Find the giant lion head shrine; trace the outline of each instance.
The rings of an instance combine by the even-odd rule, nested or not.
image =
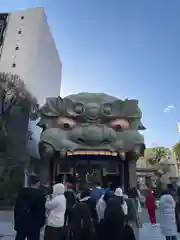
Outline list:
[[[1,154],[2,158],[1,163],[1,185],[3,196],[7,196],[15,194],[16,188],[24,182],[24,169],[28,167],[30,161],[25,147],[27,135],[29,118],[32,120],[39,119],[37,124],[41,129],[41,134],[39,144],[39,149],[40,159],[34,162],[34,169],[39,166],[38,173],[43,183],[49,185],[53,184],[57,176],[67,172],[74,182],[81,182],[87,180],[87,175],[96,175],[97,180],[105,184],[112,180],[123,186],[127,189],[131,186],[136,186],[136,161],[144,152],[145,148],[143,136],[139,133],[139,129],[142,128],[141,118],[142,114],[138,104],[138,100],[133,99],[131,100],[127,99],[123,100],[103,93],[90,93],[86,92],[70,95],[63,98],[58,96],[47,98],[45,104],[39,108],[36,100],[26,88],[22,80],[16,75],[1,73]]]

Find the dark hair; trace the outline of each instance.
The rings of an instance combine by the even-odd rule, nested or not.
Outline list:
[[[113,181],[112,183],[110,183],[109,187],[112,191],[116,191],[115,190],[117,187],[115,183]]]
[[[128,192],[128,197],[130,198],[134,198],[135,200],[138,196],[137,190],[134,186],[133,188],[130,188]]]
[[[173,190],[173,184],[169,183],[171,184],[167,184],[167,188],[171,190],[172,188]]]
[[[41,189],[44,191],[45,196],[51,195],[53,192],[53,187],[47,187],[43,185],[41,185],[40,188]]]
[[[89,197],[91,193],[92,192],[88,189],[84,189],[81,193],[81,198]]]
[[[111,196],[111,194],[108,190],[107,193],[106,191],[103,197],[104,202],[105,200],[105,203],[107,203]]]
[[[96,186],[101,186],[101,183],[100,182],[96,182]]]
[[[171,196],[171,192],[169,188],[165,189],[162,190],[162,195],[166,195],[170,194]]]
[[[29,187],[30,185],[34,185],[40,182],[40,178],[35,174],[29,174],[28,177],[28,183]]]
[[[62,174],[61,176],[60,174],[56,176],[55,180],[56,184],[59,183],[63,183],[63,179]]]

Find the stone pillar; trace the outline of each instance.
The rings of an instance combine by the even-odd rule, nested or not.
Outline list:
[[[124,192],[125,189],[125,185],[124,183],[125,177],[124,179],[125,175],[125,169],[124,162],[121,162],[119,168],[119,173],[121,180],[120,178],[121,184],[121,186]]]
[[[28,170],[26,168],[24,171],[24,187],[27,187],[28,185]]]
[[[41,165],[40,176],[41,184],[45,185],[50,186],[51,182],[50,171],[50,165],[49,161],[51,160],[45,160],[41,159],[42,163],[41,161]]]
[[[130,160],[129,163],[129,183],[130,187],[136,187],[137,186],[136,171],[136,160]]]
[[[123,165],[124,175],[123,173],[124,179],[123,183],[124,185],[124,191],[127,193],[129,189],[130,185],[129,187],[129,162],[127,157],[126,159],[123,163]]]

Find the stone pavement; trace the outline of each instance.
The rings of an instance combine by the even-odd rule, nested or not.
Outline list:
[[[1,239],[7,240],[11,240],[14,239],[14,235],[15,233],[13,229],[13,212],[11,211],[0,211],[0,236],[2,235],[6,235],[6,237]]]
[[[0,222],[0,236],[3,235],[5,235],[4,239],[3,237],[2,239],[5,240],[10,240],[14,239],[15,233],[13,229],[13,223],[11,222]],[[1,240],[1,237],[0,238]]]
[[[152,225],[148,223],[144,223],[143,226],[142,230],[141,228],[140,231],[140,235],[139,240],[165,240],[165,238],[161,233],[160,226],[158,225],[154,227],[150,226]]]
[[[165,240],[165,238],[161,235],[160,228],[159,226],[155,227],[153,227],[149,224],[145,224],[147,223],[143,224],[143,228],[140,231],[140,236],[139,240]],[[6,240],[13,240],[15,235],[14,231],[13,230],[13,224],[9,222],[1,222],[0,225],[0,231],[5,237],[1,239]]]
[[[144,221],[143,227],[144,228],[140,229],[140,235],[139,240],[164,240],[166,239],[162,236],[159,225],[155,226],[157,227],[152,227],[148,222],[148,217],[146,211],[147,210],[143,210],[140,217],[141,217],[142,221],[143,223]],[[0,211],[0,235],[5,235],[5,237],[1,239],[6,240],[13,240],[15,235],[15,233],[13,229],[13,215],[12,211]],[[157,214],[157,221],[159,217],[158,216],[158,211]]]

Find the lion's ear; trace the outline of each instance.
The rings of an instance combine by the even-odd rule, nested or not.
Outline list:
[[[52,98],[48,98],[47,97],[46,102],[42,108],[40,109],[40,113],[42,116],[57,117],[59,116],[59,109],[57,103],[57,98],[55,97],[50,97]]]

